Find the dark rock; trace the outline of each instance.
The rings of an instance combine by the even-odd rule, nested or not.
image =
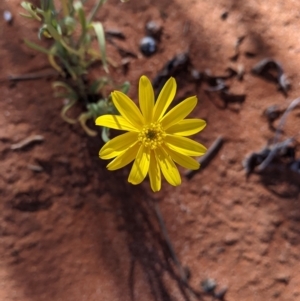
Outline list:
[[[153,37],[147,36],[143,38],[142,39],[140,42],[140,49],[142,53],[146,56],[150,56],[154,54],[155,53],[157,49],[156,42]]]

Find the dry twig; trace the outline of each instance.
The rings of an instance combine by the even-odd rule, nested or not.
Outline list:
[[[40,135],[35,135],[28,137],[24,139],[18,143],[14,144],[11,145],[11,149],[14,150],[21,149],[31,144],[31,143],[44,141],[44,137]]]

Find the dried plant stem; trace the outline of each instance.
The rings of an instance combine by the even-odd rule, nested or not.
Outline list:
[[[51,70],[46,72],[41,72],[31,73],[19,75],[9,75],[5,78],[0,79],[0,82],[11,81],[19,81],[34,80],[43,78],[51,76],[57,76],[58,74],[59,73],[55,70]]]
[[[183,267],[182,266],[177,256],[169,237],[168,232],[165,225],[159,206],[157,202],[154,202],[154,207],[157,218],[165,240],[166,242],[172,257],[178,269],[180,277],[183,283],[186,284],[187,282],[187,277]]]
[[[218,152],[221,148],[223,144],[224,140],[225,139],[221,136],[219,136],[213,143],[209,148],[205,154],[198,159],[197,160],[200,164],[200,169],[196,170],[188,170],[185,174],[185,176],[189,179],[191,179],[199,170],[202,171],[217,154]]]
[[[275,134],[274,140],[273,142],[274,144],[277,143],[278,140],[282,129],[290,112],[297,107],[300,103],[300,97],[294,99],[290,104],[284,113],[281,118]]]
[[[300,97],[295,99],[290,103],[290,104],[284,113],[281,118],[274,137],[273,144],[274,145],[278,142],[282,129],[290,112],[300,104]],[[278,147],[274,147],[267,157],[258,167],[258,171],[262,172],[272,161],[276,156],[278,152],[279,148]],[[290,138],[283,142],[283,143],[287,144],[292,142],[295,138]]]
[[[23,148],[35,142],[40,142],[44,141],[44,137],[40,135],[34,135],[29,137],[28,137],[24,139],[18,143],[14,144],[11,145],[11,149],[14,150],[22,149]]]

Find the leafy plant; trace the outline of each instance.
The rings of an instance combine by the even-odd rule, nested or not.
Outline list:
[[[54,0],[41,0],[40,7],[36,7],[31,2],[24,1],[20,4],[27,12],[20,14],[24,17],[38,21],[41,23],[38,33],[39,39],[46,39],[51,41],[49,48],[44,47],[26,39],[25,40],[26,45],[35,50],[47,55],[50,64],[61,76],[64,79],[53,83],[53,87],[58,90],[55,95],[61,97],[68,99],[62,110],[61,115],[65,121],[72,124],[79,121],[86,132],[94,137],[97,133],[86,126],[86,121],[91,118],[96,119],[98,116],[116,111],[109,97],[105,95],[104,89],[107,85],[115,87],[113,80],[107,75],[109,74],[108,65],[113,63],[106,57],[105,33],[101,22],[97,22],[93,21],[96,14],[106,0],[98,0],[90,13],[86,14],[83,6],[86,0],[60,0],[61,7],[56,7]],[[106,75],[97,79],[89,85],[87,79],[88,69],[97,61],[101,61]],[[67,112],[78,102],[82,102],[87,110],[79,116],[78,119],[73,119],[67,116]],[[127,81],[122,87],[116,87],[127,93],[129,86]],[[102,133],[102,137],[107,140],[108,129],[103,128]],[[99,52],[93,48],[93,40],[97,41]]]

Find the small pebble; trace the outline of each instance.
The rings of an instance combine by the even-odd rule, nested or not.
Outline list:
[[[149,21],[146,25],[145,27],[147,35],[155,38],[159,39],[160,36],[162,31],[162,28],[160,24],[154,21]]]
[[[297,160],[293,162],[290,164],[290,169],[295,172],[300,173],[300,160]]]
[[[142,53],[146,56],[150,56],[154,54],[156,51],[156,41],[152,38],[153,37],[147,36],[143,38],[142,39],[140,42],[140,49]]]
[[[285,273],[281,274],[279,274],[275,276],[275,280],[279,281],[277,282],[281,282],[287,284],[288,284],[290,280],[290,275]]]
[[[230,246],[235,244],[239,241],[239,237],[238,234],[233,232],[234,233],[228,233],[226,236],[225,234],[224,241],[225,244]]]
[[[192,76],[194,80],[200,80],[201,78],[201,74],[198,70],[194,69],[192,69],[191,73],[191,77]]]
[[[229,12],[228,11],[224,11],[221,15],[221,19],[224,20],[226,20],[229,14]]]
[[[213,279],[207,278],[209,279],[206,279],[201,282],[201,286],[204,292],[209,293],[214,292],[215,289],[217,285],[215,280]]]
[[[3,17],[6,22],[8,23],[12,23],[13,17],[10,11],[6,10],[3,12]]]
[[[27,165],[28,169],[29,169],[36,172],[41,172],[43,171],[43,167],[42,167],[39,165],[31,164],[29,164]]]

